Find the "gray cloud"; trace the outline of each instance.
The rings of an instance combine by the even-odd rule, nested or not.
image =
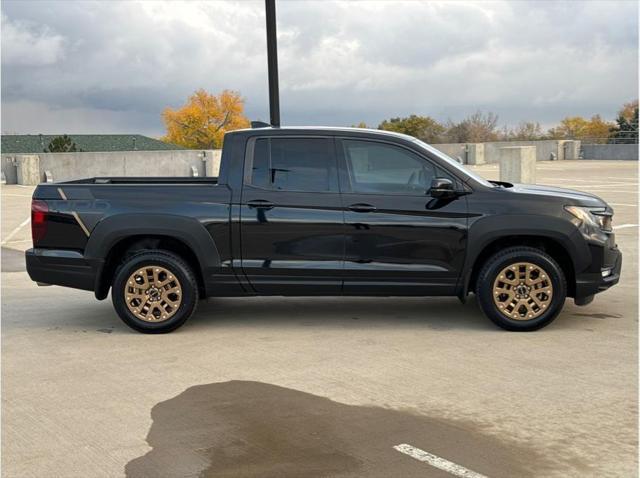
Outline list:
[[[612,119],[621,104],[638,96],[638,7],[636,2],[292,2],[278,1],[279,49],[283,124],[352,124],[362,120],[374,125],[386,117],[415,113],[457,119],[480,108],[497,112],[503,124],[533,119],[549,126],[565,116],[601,114]],[[268,119],[263,1],[245,2],[11,2],[2,2],[2,131],[7,132],[137,132],[160,135],[163,130],[160,113],[167,106],[177,107],[198,87],[214,92],[226,88],[239,90],[246,99],[246,112],[253,119]]]

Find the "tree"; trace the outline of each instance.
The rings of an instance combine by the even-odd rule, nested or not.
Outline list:
[[[427,116],[420,116],[413,114],[405,118],[392,118],[388,120],[384,120],[377,128],[383,130],[392,131],[409,135],[415,137],[428,143],[436,143],[441,142],[442,136],[445,131],[445,127],[432,118]]]
[[[618,113],[619,116],[621,116],[629,122],[632,122],[635,117],[637,121],[637,112],[639,105],[638,99],[624,104],[620,111]]]
[[[516,127],[512,129],[504,128],[501,139],[507,141],[532,141],[544,139],[544,134],[539,123],[537,122],[523,122],[525,121],[519,123]]]
[[[167,108],[163,111],[162,116],[166,126],[167,133],[163,140],[189,148],[196,149],[216,149],[221,148],[224,134],[229,131],[249,127],[249,120],[243,115],[244,101],[238,92],[224,90],[218,95],[209,94],[204,89],[199,89],[191,96],[182,108],[175,110]]]
[[[639,113],[638,106],[638,100],[625,104],[618,114],[616,121],[616,125],[610,129],[610,142],[619,143],[626,143],[633,144],[638,143],[638,117]]]
[[[350,127],[354,128],[358,128],[369,129],[369,126],[364,121],[360,121],[357,125],[353,125]]]
[[[588,123],[585,130],[583,139],[589,139],[597,143],[607,143],[610,133],[611,129],[614,127],[613,123],[604,120],[598,115],[594,115]]]
[[[65,134],[64,135],[56,137],[52,139],[47,147],[44,151],[45,153],[50,152],[54,153],[71,152],[77,152],[77,147],[75,142],[73,142],[71,138]]]
[[[449,142],[456,143],[476,143],[494,141],[498,140],[498,135],[496,131],[498,117],[495,113],[489,112],[485,114],[478,110],[477,112],[458,123],[449,121],[447,125],[447,138]]]
[[[549,135],[554,139],[573,139],[588,140],[600,143],[606,143],[611,131],[613,124],[603,120],[599,115],[595,115],[589,120],[579,116],[564,118],[558,126],[549,130]]]
[[[573,117],[564,117],[558,126],[549,130],[549,135],[554,139],[577,139],[582,137],[588,121],[580,116]]]

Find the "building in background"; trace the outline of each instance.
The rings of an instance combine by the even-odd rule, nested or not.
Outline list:
[[[76,135],[67,135],[75,145],[77,152],[105,152],[128,151],[151,151],[182,150],[186,148],[145,136],[136,134],[80,134]],[[54,139],[62,137],[64,135],[20,135],[2,134],[0,153],[5,154],[36,154],[49,152],[49,146]]]

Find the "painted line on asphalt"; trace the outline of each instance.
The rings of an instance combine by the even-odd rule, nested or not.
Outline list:
[[[618,189],[622,187],[626,188],[634,185],[613,185],[601,184],[597,185],[593,184],[562,184],[561,188],[562,187],[569,188],[578,188],[601,189],[614,189],[614,188]],[[622,192],[624,191],[619,191]]]
[[[17,197],[32,198],[32,196],[30,195],[24,195],[7,193],[3,193],[2,196],[3,197]]]
[[[0,245],[4,245],[20,231],[24,226],[30,222],[30,217],[29,217],[18,226],[10,232],[8,236],[0,243]]]
[[[640,225],[636,224],[622,224],[624,225],[613,226],[613,229],[616,230],[628,228],[640,227]]]
[[[394,449],[419,461],[427,463],[432,466],[455,476],[463,478],[487,478],[486,476],[468,469],[462,466],[445,459],[432,454],[408,444],[401,444],[393,447]]]
[[[617,186],[621,185],[624,186],[636,186],[639,184],[636,182],[622,181],[618,181],[612,180],[604,182],[598,179],[587,180],[575,178],[559,178],[555,177],[551,180],[558,182],[571,182],[592,184],[597,187],[598,186]]]
[[[616,206],[623,206],[636,207],[639,205],[637,204],[619,203],[608,203],[609,205]]]
[[[578,192],[588,192],[596,194],[613,194],[617,193],[630,194],[638,194],[638,190],[625,190],[610,188],[597,188],[589,186],[583,185],[562,185],[561,187],[565,188],[572,189]]]

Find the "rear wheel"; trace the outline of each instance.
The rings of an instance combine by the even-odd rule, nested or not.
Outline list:
[[[180,257],[170,252],[158,250],[139,252],[128,259],[117,269],[112,287],[112,302],[117,313],[128,326],[143,333],[167,333],[179,327],[195,312],[198,299],[198,286],[193,271]]]
[[[563,271],[552,257],[535,248],[520,246],[506,249],[490,257],[484,265],[478,277],[476,291],[480,306],[485,314],[495,323],[506,330],[517,331],[528,331],[540,329],[553,321],[562,309],[566,296],[566,281]]]

